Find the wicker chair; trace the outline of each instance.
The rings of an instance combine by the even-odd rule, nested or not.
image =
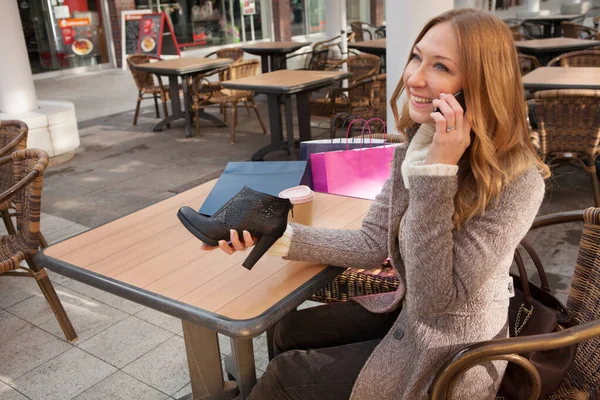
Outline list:
[[[529,38],[536,39],[540,39],[545,37],[544,32],[552,28],[552,24],[550,22],[542,21],[525,21],[520,24],[519,31],[520,32]]]
[[[366,28],[371,28],[375,30],[379,29],[378,27],[368,23],[360,21],[351,22],[351,25],[352,32],[355,34],[355,40],[358,42],[374,39],[371,31]]]
[[[28,149],[24,150],[18,150],[9,155],[0,158],[0,165],[4,170],[7,166],[14,178],[14,183],[11,188],[4,189],[0,197],[0,203],[15,203],[17,228],[15,233],[0,236],[0,275],[27,277],[34,277],[54,313],[67,340],[71,342],[77,339],[76,333],[57,295],[45,269],[37,265],[34,258],[39,246],[39,226],[41,207],[41,198],[43,182],[43,175],[49,160],[47,153],[38,149]],[[28,266],[19,265],[24,261]]]
[[[530,72],[539,67],[540,67],[540,63],[538,59],[534,56],[522,54],[519,53],[518,56],[521,71],[522,75],[524,75]]]
[[[380,58],[377,56],[366,54],[356,56],[352,56],[345,60],[341,60],[327,69],[330,70],[339,69],[343,63],[347,63],[349,72],[353,73],[349,80],[349,84],[352,89],[348,91],[348,96],[342,96],[343,90],[338,90],[335,96],[331,96],[332,92],[331,90],[326,94],[324,98],[310,100],[310,112],[311,116],[329,117],[332,125],[336,114],[343,112],[349,112],[354,108],[370,106],[369,100],[370,100],[371,89],[369,84],[354,87],[355,84],[364,79],[371,77],[379,71],[380,67]]]
[[[5,121],[0,121],[0,157],[6,156],[17,150],[24,150],[26,147],[28,131],[28,127],[24,122],[16,120],[7,120]],[[9,234],[15,234],[16,230],[12,221],[11,213],[14,209],[14,203],[8,201],[0,204],[0,214],[4,222],[6,229]],[[14,185],[15,181],[13,174],[9,165],[2,165],[0,168],[0,192],[4,192]],[[40,231],[39,236],[40,247],[44,248],[48,246],[47,242]]]
[[[192,108],[195,112],[196,122],[196,134],[199,135],[199,110],[215,105],[226,107],[231,107],[232,111],[231,134],[230,143],[234,143],[236,127],[238,122],[237,115],[237,109],[239,102],[254,109],[264,134],[268,134],[253,98],[254,94],[252,91],[242,90],[231,90],[222,88],[220,85],[209,85],[210,91],[203,90],[208,75],[200,75],[195,77],[192,86]],[[227,67],[215,70],[210,73],[211,74],[227,71],[226,76],[233,80],[258,75],[260,67],[260,61],[256,60],[247,60],[238,62]],[[225,122],[227,123],[226,113],[225,115]]]
[[[565,53],[556,57],[549,62],[547,66],[550,67],[554,66],[561,67],[600,67],[600,50],[581,50]]]
[[[168,112],[166,103],[169,99],[169,87],[163,85],[160,77],[156,77],[158,84],[155,83],[155,75],[138,69],[134,66],[149,62],[151,58],[147,55],[141,54],[135,54],[127,57],[127,63],[132,74],[138,90],[138,97],[134,117],[133,125],[135,126],[137,123],[140,108],[140,104],[143,99],[154,98],[156,117],[159,118],[158,98],[160,97],[163,107],[165,118],[168,117]]]
[[[338,61],[341,56],[341,49],[339,48],[341,41],[341,34],[330,39],[315,43],[312,47],[310,51],[303,51],[292,54],[286,57],[286,61],[292,60],[298,57],[304,57],[304,63],[300,70],[324,70],[334,63]],[[348,33],[347,38],[348,42],[352,40],[354,36],[354,33]],[[334,59],[337,55],[338,59]]]
[[[585,39],[593,39],[595,34],[598,32],[595,29],[569,21],[562,21],[561,25],[564,37],[570,38]]]
[[[244,55],[244,51],[239,47],[235,47],[231,48],[228,48],[217,50],[206,55],[205,58],[210,58],[208,57],[216,56],[216,58],[228,58],[234,60],[234,62],[242,60]]]
[[[486,341],[469,346],[457,354],[440,368],[434,380],[430,399],[435,400],[449,399],[454,381],[468,369],[485,360],[495,359],[514,360],[520,354],[543,350],[555,349],[569,345],[579,343],[574,361],[557,390],[550,398],[554,400],[596,399],[600,392],[600,309],[598,305],[600,301],[600,242],[600,208],[589,208],[583,212],[569,212],[550,215],[537,218],[533,225],[532,229],[564,223],[583,221],[583,232],[580,243],[579,250],[567,303],[567,309],[578,325],[556,333]],[[523,372],[528,374],[531,382],[540,382],[535,367],[531,366]],[[534,389],[528,399],[538,399],[538,393]]]
[[[600,90],[580,90],[568,89],[566,90],[551,90],[535,92],[532,97],[534,110],[538,125],[537,131],[539,138],[540,156],[550,165],[567,162],[578,162],[591,177],[595,206],[600,206],[600,191],[596,171],[595,162],[600,141]]]

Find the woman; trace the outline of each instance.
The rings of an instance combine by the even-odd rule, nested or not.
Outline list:
[[[410,143],[395,150],[391,176],[373,203],[359,231],[333,230],[291,225],[269,251],[289,259],[373,269],[389,255],[401,282],[397,292],[359,297],[344,304],[327,305],[291,313],[277,325],[274,337],[275,350],[281,354],[273,359],[251,395],[252,400],[275,399],[426,399],[433,379],[441,365],[468,344],[508,336],[509,270],[516,246],[529,229],[541,203],[548,169],[537,157],[528,139],[521,76],[511,33],[504,23],[487,13],[469,9],[448,11],[427,23],[416,40],[403,75],[390,101],[399,131],[406,133]],[[504,373],[505,362],[489,362],[470,369],[456,386],[455,399],[493,399]],[[229,244],[223,240],[218,245],[229,254],[255,244],[253,238],[245,231],[242,242],[234,230]],[[399,117],[396,103],[403,91],[407,95]],[[466,113],[453,94],[463,90]]]

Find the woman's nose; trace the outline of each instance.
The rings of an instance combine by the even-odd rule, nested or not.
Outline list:
[[[423,72],[422,68],[419,67],[412,71],[412,73],[407,82],[409,86],[416,87],[425,87],[426,85],[426,81]]]

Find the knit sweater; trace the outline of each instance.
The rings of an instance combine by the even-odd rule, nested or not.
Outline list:
[[[505,186],[499,196],[490,203],[485,212],[470,219],[458,230],[453,227],[454,200],[458,187],[458,177],[454,175],[441,176],[408,174],[409,190],[403,184],[402,164],[406,157],[407,147],[403,145],[395,149],[391,175],[374,201],[359,230],[339,230],[311,227],[294,224],[287,259],[358,268],[376,268],[385,257],[390,257],[400,282],[395,292],[365,296],[353,299],[372,312],[383,313],[397,309],[402,303],[402,310],[393,326],[368,359],[354,385],[350,400],[411,400],[426,399],[433,379],[441,365],[468,344],[508,336],[507,318],[509,298],[508,283],[509,270],[515,249],[530,227],[543,199],[544,181],[534,166]],[[460,380],[454,392],[456,399],[493,399],[503,375],[506,362],[496,361],[481,364],[467,371]]]

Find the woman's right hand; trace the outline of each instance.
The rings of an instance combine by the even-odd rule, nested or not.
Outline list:
[[[244,230],[243,233],[243,242],[240,238],[236,230],[230,230],[230,243],[224,240],[220,240],[218,246],[211,246],[204,243],[202,245],[202,250],[210,251],[219,248],[226,253],[230,255],[238,251],[245,251],[249,247],[254,246],[256,242],[256,238],[253,238],[249,232]]]

